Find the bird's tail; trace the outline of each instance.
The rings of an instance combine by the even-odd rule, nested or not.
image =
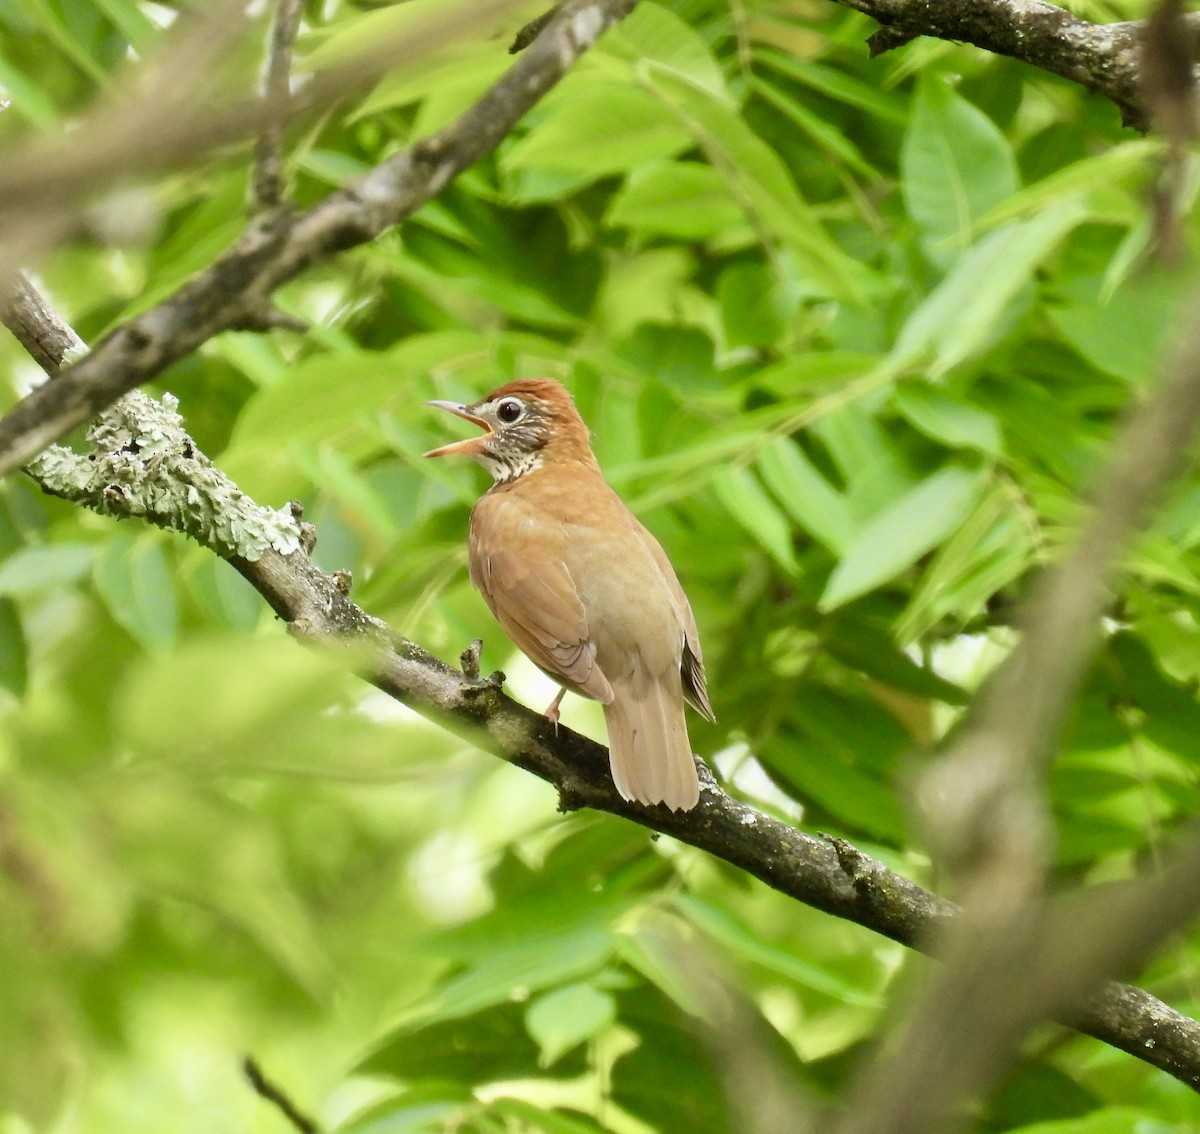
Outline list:
[[[609,742],[611,771],[615,785],[623,798],[646,804],[662,803],[674,810],[691,810],[699,801],[699,780],[686,727],[682,689],[678,683],[649,680],[640,686],[615,688],[613,700],[604,707]]]

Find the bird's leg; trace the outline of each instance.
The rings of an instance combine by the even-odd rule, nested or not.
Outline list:
[[[544,712],[544,716],[554,727],[556,734],[558,729],[558,724],[560,716],[559,706],[567,690],[562,686],[554,699]]]

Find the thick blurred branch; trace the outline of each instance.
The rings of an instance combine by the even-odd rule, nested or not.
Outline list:
[[[740,868],[775,889],[820,910],[864,926],[905,945],[927,950],[957,914],[955,906],[839,840],[813,838],[725,794],[703,768],[701,805],[685,814],[623,801],[612,785],[605,748],[510,700],[494,680],[479,677],[473,665],[464,673],[390,631],[349,599],[344,584],[311,563],[309,543],[299,525],[287,532],[287,514],[260,507],[232,486],[222,494],[223,523],[195,524],[185,511],[161,515],[163,499],[188,499],[196,468],[212,469],[171,410],[137,393],[137,412],[154,413],[154,452],[135,453],[110,422],[114,414],[127,412],[128,398],[92,432],[92,453],[81,455],[55,446],[31,470],[43,489],[106,515],[143,518],[158,525],[185,531],[234,565],[297,637],[316,644],[349,645],[364,677],[383,691],[487,751],[536,775],[557,788],[564,807],[602,810],[679,839]],[[1071,1006],[1070,1025],[1168,1073],[1200,1091],[1200,1022],[1188,1018],[1139,988],[1108,982]],[[12,318],[20,297],[9,301],[6,318],[28,347],[28,327],[47,325],[41,318]],[[266,516],[268,534],[283,540],[238,544],[231,533],[261,532]],[[71,334],[50,312],[59,329],[46,328],[55,342]],[[55,348],[44,342],[39,351],[53,356]],[[1156,924],[1141,916],[1142,929]]]
[[[454,122],[383,163],[354,184],[336,192],[311,209],[295,216],[278,211],[260,215],[231,250],[166,300],[107,335],[87,357],[31,393],[0,421],[0,477],[9,474],[75,426],[85,423],[122,394],[151,379],[222,330],[271,327],[277,320],[269,300],[274,291],[309,267],[341,251],[368,242],[415,211],[465,169],[490,152],[607,28],[631,11],[637,0],[569,0],[511,69],[489,92]]]
[[[1113,100],[1127,125],[1145,130],[1150,119],[1139,84],[1139,62],[1144,21],[1127,21],[1101,25],[1082,19],[1065,8],[1038,0],[909,0],[835,0],[877,20],[883,26],[869,40],[873,55],[892,49],[922,35],[965,43],[1033,65],[1078,83],[1087,90]],[[1189,24],[1195,27],[1200,17],[1189,16]]]

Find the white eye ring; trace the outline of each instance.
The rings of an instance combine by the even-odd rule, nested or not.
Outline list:
[[[525,409],[524,404],[517,398],[511,397],[503,399],[496,407],[496,416],[503,424],[513,424],[522,417]]]

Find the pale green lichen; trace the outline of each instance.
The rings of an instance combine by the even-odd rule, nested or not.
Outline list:
[[[184,429],[176,398],[168,394],[159,402],[135,390],[106,411],[87,434],[93,450],[83,456],[60,446],[52,446],[33,460],[26,469],[46,490],[106,515],[142,517],[159,526],[187,534],[224,557],[258,560],[268,548],[286,555],[301,549],[300,523],[290,511],[264,508],[247,496],[197,449]]]

